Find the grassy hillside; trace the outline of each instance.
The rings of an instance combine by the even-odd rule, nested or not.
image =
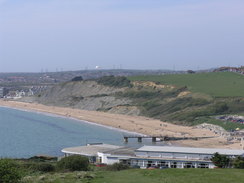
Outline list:
[[[225,122],[212,118],[217,115],[236,114],[244,114],[244,75],[226,72],[216,73],[186,74],[179,74],[147,76],[138,76],[128,77],[130,80],[124,77],[118,77],[108,76],[92,81],[67,82],[59,84],[44,92],[33,100],[46,105],[55,105],[90,110],[95,110],[116,113],[134,115],[141,115],[150,117],[173,123],[187,125],[194,125],[206,122],[219,125],[227,129],[244,128],[244,125],[239,123]]]
[[[13,160],[15,159],[0,159],[0,182],[36,183],[149,183],[206,183],[244,183],[244,176],[243,169],[195,169],[177,169],[173,168],[167,169],[143,169],[131,168],[127,166],[119,164],[115,165],[109,165],[105,167],[97,167],[91,164],[87,164],[88,160],[86,157],[76,156],[70,156],[56,162],[56,158],[44,157],[33,157],[29,159]]]
[[[207,183],[240,183],[244,182],[244,177],[243,170],[233,169],[212,169],[214,170],[206,169],[175,169],[155,170],[151,170],[129,169],[131,170],[117,171],[103,171],[87,172],[53,173],[52,174],[48,173],[39,175],[34,175],[26,177],[24,183],[42,183],[46,182],[53,183],[89,183],[150,183]]]
[[[212,73],[190,74],[180,74],[147,76],[137,76],[131,77],[129,78],[133,81],[150,81],[159,82],[163,84],[168,84],[175,85],[179,87],[187,86],[188,89],[193,92],[204,93],[210,95],[214,97],[244,97],[244,76],[239,74],[228,72],[214,72]]]
[[[244,125],[230,122],[225,122],[212,118],[212,116],[230,114],[239,114],[244,112],[244,77],[243,75],[227,72],[220,73],[212,73],[190,74],[161,75],[153,76],[139,76],[129,77],[130,80],[134,82],[154,82],[159,86],[165,86],[160,88],[154,86],[150,88],[146,87],[134,87],[122,95],[131,98],[132,98],[136,104],[140,107],[142,114],[151,117],[160,119],[164,121],[170,121],[179,124],[194,125],[206,122],[219,125],[227,129],[244,128]]]
[[[210,170],[202,169],[168,169],[164,170],[129,170],[117,172],[101,172],[100,175],[101,177],[90,182],[93,183],[102,183],[106,182],[117,183],[149,183],[147,182],[154,183],[207,183],[205,182],[212,183],[239,183],[244,182],[244,177],[243,170],[229,169]]]

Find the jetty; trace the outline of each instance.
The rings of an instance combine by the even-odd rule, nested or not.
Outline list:
[[[199,137],[177,137],[161,136],[155,136],[139,135],[124,135],[124,142],[127,143],[128,143],[129,139],[132,138],[137,138],[138,143],[139,142],[142,142],[142,139],[152,139],[152,142],[163,141],[169,141],[186,140],[197,140],[207,138],[215,138],[216,136]]]

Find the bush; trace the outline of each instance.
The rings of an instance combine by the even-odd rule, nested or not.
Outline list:
[[[34,156],[28,159],[28,160],[40,162],[51,161],[57,161],[57,157],[45,156],[41,155],[39,156]]]
[[[227,104],[225,103],[217,103],[216,105],[215,103],[214,110],[215,114],[220,114],[227,111],[229,108]]]
[[[78,77],[74,77],[71,81],[82,81],[83,80],[82,76],[76,76]]]
[[[159,92],[151,91],[129,91],[123,94],[122,95],[122,96],[132,98],[143,98],[145,99],[158,97],[160,93]]]
[[[87,171],[89,167],[89,159],[86,157],[78,155],[71,155],[73,156],[66,157],[60,160],[57,164],[57,168],[60,170],[78,171]]]
[[[35,164],[32,166],[31,167],[33,170],[43,172],[43,173],[48,172],[52,172],[56,169],[55,168],[52,164],[48,163],[38,163],[36,164]]]
[[[1,159],[0,162],[0,183],[16,183],[20,182],[22,176],[17,164],[12,160],[8,159]]]
[[[230,159],[225,155],[220,155],[220,154],[216,152],[212,158],[211,157],[211,161],[215,164],[214,165],[220,168],[225,168],[230,167]]]
[[[121,76],[116,77],[114,76],[105,76],[103,77],[102,77],[98,79],[97,78],[97,83],[113,87],[130,87],[132,86],[130,82],[131,81],[126,78],[127,77]]]
[[[244,157],[240,157],[240,156],[236,158],[235,158],[233,163],[234,167],[235,168],[244,169]]]
[[[106,166],[106,170],[113,171],[119,171],[127,169],[129,169],[129,166],[121,163],[114,163],[114,164]]]

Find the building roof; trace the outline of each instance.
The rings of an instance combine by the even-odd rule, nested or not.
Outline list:
[[[102,153],[107,154],[121,156],[135,156],[135,152],[136,148],[128,147],[122,147],[120,148],[115,149],[111,150],[105,151]]]
[[[98,152],[102,152],[111,150],[121,148],[121,146],[117,146],[108,144],[104,144],[100,143],[102,144],[87,144],[87,146],[81,146],[66,148],[62,150],[60,150],[64,153],[70,154],[74,154],[88,156],[96,156]]]
[[[183,147],[165,146],[144,146],[136,150],[136,152],[141,152],[139,151],[146,152],[164,152],[173,153],[171,152],[180,153],[197,154],[213,154],[217,152],[220,154],[225,155],[236,155],[243,156],[244,154],[244,150],[240,150],[224,149],[205,148],[199,148]]]

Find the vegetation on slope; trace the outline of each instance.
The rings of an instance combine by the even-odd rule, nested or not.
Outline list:
[[[134,115],[142,115],[178,124],[189,125],[196,125],[204,122],[217,124],[227,129],[244,128],[243,124],[221,121],[213,118],[217,115],[236,114],[240,114],[244,113],[244,76],[238,74],[226,72],[222,73],[180,74],[148,76],[121,77],[107,76],[102,77],[94,81],[67,82],[55,86],[49,90],[42,94],[42,96],[36,99],[40,103],[90,110],[95,110]]]
[[[213,72],[211,73],[189,74],[177,74],[159,75],[143,76],[139,76],[129,77],[130,80],[135,81],[150,81],[159,82],[165,84],[175,85],[179,87],[187,86],[187,87],[190,91],[200,93],[204,93],[209,95],[213,97],[244,97],[244,76],[236,73],[228,72]]]
[[[121,183],[176,183],[230,183],[243,183],[244,177],[243,170],[233,169],[216,169],[212,170],[208,169],[177,169],[151,170],[133,169],[128,170],[118,171],[107,171],[99,170],[87,172],[77,172],[55,173],[47,173],[40,175],[36,175],[28,176],[23,183],[59,183]]]
[[[8,159],[0,159],[0,183],[16,183],[20,182],[22,176],[21,171],[18,167],[17,169],[17,164],[14,160]]]
[[[133,170],[128,170],[116,172],[99,172],[98,177],[91,181],[91,183],[102,183],[106,182],[119,183],[148,183],[148,182],[153,183],[207,183],[205,182],[212,183],[239,183],[243,182],[244,178],[244,174],[243,174],[242,170],[232,169],[217,169],[213,170],[207,169],[176,169],[154,170],[143,170],[135,169]]]
[[[193,125],[205,122],[217,124],[227,129],[244,128],[244,125],[230,122],[225,122],[212,118],[210,116],[242,113],[244,110],[244,76],[238,74],[225,72],[227,73],[212,73],[190,74],[182,74],[154,76],[141,76],[129,77],[130,80],[134,82],[155,82],[158,86],[163,85],[169,85],[173,87],[169,88],[163,88],[159,89],[155,86],[150,88],[143,87],[139,87],[127,90],[127,92],[120,95],[122,96],[131,98],[140,107],[142,114],[151,117],[173,122],[179,124]]]
[[[102,183],[106,182],[117,183],[149,183],[147,182],[156,183],[162,182],[173,183],[183,183],[187,182],[192,183],[230,183],[228,182],[237,183],[243,182],[244,178],[243,170],[239,169],[156,169],[152,170],[148,169],[143,170],[141,169],[132,169],[120,164],[116,164],[105,167],[96,167],[90,164],[87,170],[86,162],[82,165],[86,166],[85,171],[81,171],[75,167],[80,165],[80,163],[72,163],[72,169],[68,168],[59,168],[58,162],[51,160],[52,161],[34,159],[24,160],[8,160],[4,159],[0,160],[0,164],[4,165],[5,169],[0,169],[0,176],[6,175],[7,179],[0,179],[0,182],[9,183],[19,182],[20,183],[71,183]],[[54,169],[44,168],[38,169],[35,167],[42,167],[39,165],[49,165],[45,167],[54,167]],[[243,168],[243,159],[239,159],[236,163]],[[9,168],[13,168],[12,163],[14,163],[14,171],[8,172]],[[65,158],[68,164],[70,164],[69,159]],[[17,179],[12,175],[17,175]]]
[[[131,87],[131,85],[130,80],[123,76],[117,76],[117,77],[110,75],[112,76],[104,76],[100,78],[99,78],[96,80],[98,84],[102,84],[106,86],[115,87],[120,87],[118,88],[125,87]]]

